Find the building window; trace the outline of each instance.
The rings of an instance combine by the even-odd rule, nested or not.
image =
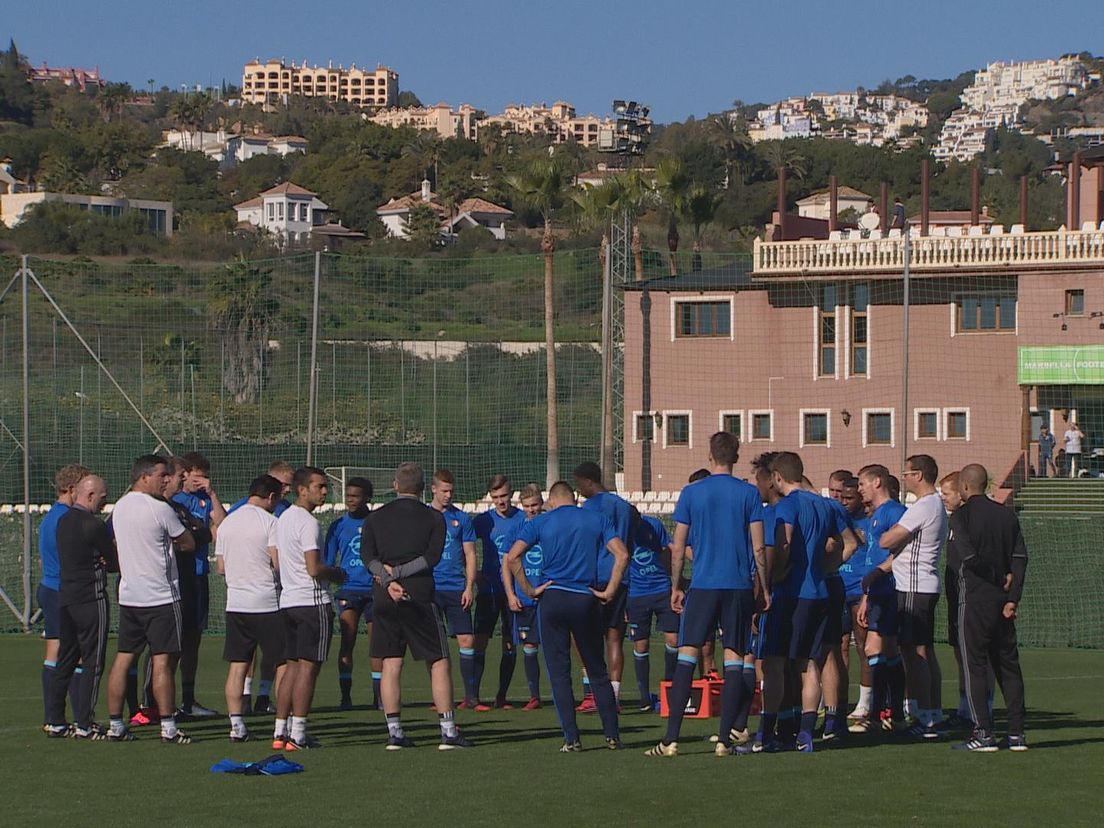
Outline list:
[[[731,301],[687,301],[675,303],[676,329],[676,337],[731,337]]]
[[[820,291],[820,297],[818,331],[818,376],[836,376],[836,317],[837,289],[835,285],[822,285]]]
[[[880,445],[893,445],[894,424],[892,410],[866,409],[864,413],[863,430],[863,446]]]
[[[664,448],[671,447],[691,447],[691,428],[689,412],[664,413]]]
[[[300,221],[306,222],[309,221],[309,205],[304,203],[300,205],[299,211],[300,213]]]
[[[969,409],[944,409],[944,439],[951,440],[969,440]]]
[[[766,441],[773,441],[773,412],[769,411],[751,411],[749,414],[751,422],[751,440]]]
[[[1080,289],[1074,290],[1065,290],[1065,314],[1068,316],[1082,316],[1084,313],[1084,290]]]
[[[869,284],[861,283],[853,286],[851,290],[852,297],[850,335],[851,340],[850,357],[851,361],[850,372],[852,376],[866,376],[868,372],[868,322]]]
[[[275,207],[274,203],[270,202],[267,205],[267,218],[270,222],[274,220],[275,211]]]
[[[645,440],[654,441],[655,431],[655,412],[650,412],[646,413],[640,412],[634,412],[633,442],[641,442]]]
[[[918,440],[923,439],[939,439],[939,410],[923,410],[919,409],[914,412],[914,438]]]
[[[964,333],[991,331],[1014,331],[1016,326],[1016,297],[1009,295],[985,294],[958,296],[956,300],[957,332]]]
[[[821,445],[826,446],[830,445],[829,424],[829,412],[825,410],[800,410],[801,433],[799,442],[801,446]]]
[[[733,434],[742,441],[743,437],[742,425],[743,419],[742,412],[720,412],[720,430],[726,432]]]

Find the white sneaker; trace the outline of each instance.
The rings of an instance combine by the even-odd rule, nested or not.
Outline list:
[[[870,713],[869,708],[856,704],[855,708],[848,714],[848,719],[864,719],[869,718]]]

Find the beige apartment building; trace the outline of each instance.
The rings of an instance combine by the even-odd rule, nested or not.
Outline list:
[[[720,429],[735,432],[743,442],[738,474],[748,476],[750,459],[763,451],[794,450],[802,454],[810,480],[823,487],[831,470],[880,463],[899,474],[904,453],[930,453],[945,471],[976,461],[986,465],[998,486],[1030,472],[1038,455],[1033,441],[1041,424],[1047,423],[1060,441],[1071,420],[1084,429],[1087,474],[1104,474],[1104,150],[1082,159],[1078,220],[1067,230],[1037,232],[979,224],[968,233],[911,237],[908,338],[904,345],[904,238],[819,238],[755,242],[752,264],[630,284],[625,293],[624,490],[670,492],[681,489],[691,471],[707,465],[709,436]]]
[[[509,104],[501,114],[488,117],[478,122],[479,127],[494,124],[500,125],[505,132],[548,135],[554,145],[572,140],[585,147],[598,146],[600,133],[613,131],[615,124],[613,120],[592,115],[579,116],[572,105],[563,101],[557,101],[550,107],[544,104],[524,105]]]
[[[348,68],[328,66],[308,66],[305,61],[300,65],[288,64],[280,60],[269,60],[265,62],[255,60],[245,64],[243,71],[242,100],[251,103],[266,103],[284,99],[289,96],[324,97],[334,101],[343,101],[356,106],[394,107],[398,99],[398,73],[381,65],[372,70],[359,68],[354,64]]]
[[[468,104],[462,104],[454,111],[448,103],[441,102],[434,106],[424,107],[392,108],[382,109],[367,119],[379,125],[394,128],[410,126],[420,130],[436,132],[442,139],[454,138],[458,137],[472,140],[476,139],[477,117],[478,110]]]

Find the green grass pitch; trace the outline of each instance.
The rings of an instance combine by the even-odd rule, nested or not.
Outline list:
[[[155,730],[139,729],[140,740],[130,745],[47,740],[40,730],[40,639],[0,637],[0,733],[5,755],[0,794],[4,825],[294,825],[298,824],[487,825],[654,825],[748,821],[754,825],[1099,825],[1104,775],[1104,723],[1101,716],[1104,651],[1025,650],[1030,752],[965,755],[950,750],[949,742],[914,744],[879,738],[853,738],[848,748],[824,750],[812,756],[792,754],[715,758],[706,739],[717,721],[686,720],[677,759],[649,759],[642,754],[663,732],[659,716],[625,711],[621,720],[626,751],[617,754],[604,749],[597,717],[583,717],[585,753],[559,755],[560,734],[544,680],[545,707],[539,711],[459,712],[459,724],[477,746],[469,751],[438,752],[436,716],[429,710],[426,674],[420,665],[408,663],[404,725],[420,747],[397,753],[384,752],[382,714],[367,709],[339,713],[335,657],[323,669],[310,728],[326,747],[293,756],[307,768],[303,774],[274,778],[209,774],[208,767],[223,757],[249,762],[270,754],[268,738],[242,745],[229,744],[225,719],[184,725],[197,741],[189,746],[160,745]],[[221,639],[212,637],[204,642],[198,692],[199,701],[222,710]],[[365,639],[360,640],[353,701],[370,699]],[[953,659],[942,651],[946,706],[954,705]],[[270,737],[271,717],[250,717],[254,734]],[[498,658],[493,641],[484,685],[496,683]],[[515,699],[523,696],[524,678],[519,664],[513,683]],[[627,674],[625,699],[635,701],[635,682]],[[103,694],[97,712],[106,720]],[[659,646],[652,665],[663,665]]]

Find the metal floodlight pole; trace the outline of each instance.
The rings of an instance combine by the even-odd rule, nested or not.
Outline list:
[[[320,272],[320,252],[316,252],[314,268],[312,324],[310,364],[309,371],[307,440],[306,445],[306,464],[311,465],[313,458],[314,429],[315,427],[317,396],[317,359],[319,316]]]
[[[607,247],[602,276],[601,364],[602,400],[602,410],[600,444],[600,456],[601,466],[607,487],[614,488],[615,472],[614,464],[613,389],[613,334],[612,259],[611,252]],[[612,220],[611,216],[611,239],[613,236]]]
[[[31,609],[31,577],[32,533],[30,509],[30,409],[29,390],[30,386],[29,373],[29,304],[28,263],[25,254],[22,258],[21,276],[22,336],[22,391],[23,399],[22,418],[23,450],[23,569],[22,573],[23,603],[21,619],[25,631],[29,629],[29,620]]]
[[[901,434],[901,469],[904,469],[908,451],[908,428],[910,419],[908,415],[909,385],[909,336],[910,314],[910,283],[911,245],[909,224],[906,219],[902,228],[903,242],[903,292],[902,301],[903,307],[902,330],[902,389]]]

